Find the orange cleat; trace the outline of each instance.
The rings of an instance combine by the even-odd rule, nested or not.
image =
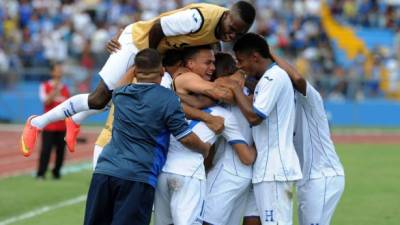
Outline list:
[[[67,118],[65,119],[66,127],[66,135],[65,140],[67,147],[70,152],[74,152],[75,150],[75,146],[77,142],[77,136],[79,135],[80,129],[80,125],[75,123],[71,118]]]
[[[26,157],[30,156],[34,149],[36,144],[37,137],[40,131],[40,129],[35,127],[31,125],[31,121],[35,116],[31,116],[28,118],[21,136],[21,145],[20,147],[21,151],[25,157]]]

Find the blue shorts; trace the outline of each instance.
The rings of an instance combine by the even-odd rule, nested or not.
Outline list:
[[[150,224],[153,203],[155,190],[151,185],[145,183],[127,180],[102,174],[98,174],[94,173],[92,179],[87,198],[84,222],[84,225],[126,225],[130,224],[141,225],[146,225]]]

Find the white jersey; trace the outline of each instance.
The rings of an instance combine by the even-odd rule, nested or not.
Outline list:
[[[324,108],[323,101],[319,93],[307,81],[306,97],[301,93],[296,91],[296,112],[295,133],[294,142],[296,150],[298,154],[302,169],[304,180],[320,178],[326,176],[331,176],[344,175],[343,167],[336,152],[332,141],[327,117]]]
[[[164,172],[172,173],[180,175],[193,177],[202,180],[206,178],[204,165],[203,163],[204,159],[202,154],[193,151],[185,147],[173,137],[171,136],[169,148],[166,162],[162,170]],[[214,106],[205,111],[215,116],[220,116],[224,118],[224,128],[222,135],[230,144],[239,143],[246,143],[244,138],[238,127],[238,124],[234,116],[228,111],[222,107],[218,106]],[[189,121],[189,125],[193,132],[204,142],[212,144],[217,140],[217,135],[202,122],[192,120],[194,121]]]
[[[290,80],[286,72],[274,63],[264,74],[260,79],[255,89],[253,107],[254,112],[263,119],[262,123],[252,128],[254,141],[257,149],[257,157],[253,169],[253,183],[257,183],[265,181],[292,181],[301,179],[302,177],[299,161],[293,143],[293,139],[295,112],[294,91]]]
[[[228,142],[223,138],[219,138],[216,144],[216,151],[222,154],[221,158],[217,162],[217,166],[222,164],[224,169],[232,174],[243,178],[247,178],[252,179],[252,165],[245,165],[240,161],[239,157],[236,152]],[[252,129],[249,123],[240,110],[237,106],[227,105],[229,106],[224,107],[233,114],[236,119],[238,123],[238,127],[240,130],[245,140],[249,145],[253,145]]]
[[[166,88],[171,89],[172,89],[172,84],[173,80],[171,76],[168,72],[165,72],[162,78],[160,85]]]

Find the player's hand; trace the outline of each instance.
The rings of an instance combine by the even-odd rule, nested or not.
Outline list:
[[[238,82],[227,77],[222,77],[220,78],[219,78],[215,81],[218,86],[230,89],[233,91],[237,90],[241,90],[240,84]]]
[[[118,41],[119,38],[123,31],[123,29],[120,29],[107,44],[106,47],[107,52],[111,54],[115,52],[116,52],[121,49],[121,46],[119,42]]]
[[[207,121],[203,121],[206,123],[207,127],[211,129],[215,134],[221,134],[224,129],[224,118],[219,116],[214,116],[210,115],[207,119]]]

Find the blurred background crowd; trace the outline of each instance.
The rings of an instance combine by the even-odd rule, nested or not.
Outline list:
[[[257,20],[251,30],[264,36],[274,50],[288,59],[319,89],[324,98],[337,101],[348,100],[359,100],[375,98],[400,99],[399,47],[400,41],[400,1],[392,0],[329,0],[325,1],[315,0],[252,0],[257,9]],[[43,0],[1,0],[0,9],[0,84],[2,90],[10,89],[17,84],[33,82],[48,78],[49,61],[62,61],[65,66],[66,79],[73,93],[89,91],[96,79],[95,75],[108,57],[104,46],[119,29],[134,21],[150,19],[165,11],[171,10],[193,2],[201,2],[194,0]],[[200,1],[227,6],[236,1],[231,0]],[[357,45],[351,43],[362,43]]]

